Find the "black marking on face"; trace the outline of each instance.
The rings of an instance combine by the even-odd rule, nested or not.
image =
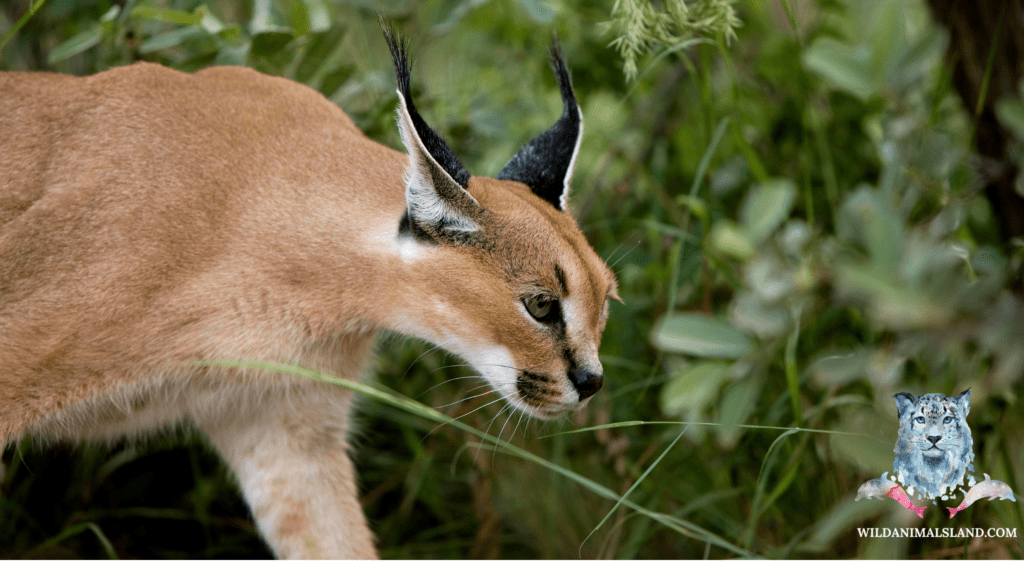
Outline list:
[[[410,217],[408,210],[403,213],[399,223],[398,232],[399,237],[409,237],[421,242],[432,244],[437,244],[436,240],[427,232],[423,226],[419,225],[414,221]]]
[[[557,397],[557,393],[553,392],[547,385],[554,383],[552,379],[542,374],[528,371],[523,371],[518,375],[516,385],[518,391],[523,400],[530,404],[542,404]]]
[[[555,276],[562,294],[564,297],[568,295],[568,291],[566,279],[563,269],[559,265],[555,264],[554,268]]]

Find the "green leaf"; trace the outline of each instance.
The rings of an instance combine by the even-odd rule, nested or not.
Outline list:
[[[143,54],[155,52],[161,50],[178,46],[187,39],[201,33],[200,29],[189,26],[180,28],[156,35],[149,38],[139,47],[139,52]]]
[[[1004,99],[999,100],[996,104],[995,111],[1000,122],[1004,127],[1011,131],[1018,140],[1024,141],[1024,103],[1018,99]]]
[[[871,54],[870,58],[872,75],[877,79],[882,79],[887,77],[890,70],[894,68],[897,60],[895,54],[905,46],[906,42],[904,31],[903,8],[891,2],[886,2],[878,12],[870,41]]]
[[[83,52],[99,44],[102,38],[102,28],[98,25],[72,37],[54,48],[50,53],[48,57],[48,63],[51,65]]]
[[[907,330],[925,328],[937,328],[945,325],[955,313],[952,309],[918,290],[895,284],[893,278],[874,269],[855,265],[839,265],[837,269],[836,287],[840,294],[860,296],[866,300],[874,320],[889,328]]]
[[[313,33],[317,33],[327,31],[331,25],[330,15],[323,0],[302,0],[305,6],[308,22],[308,32]]]
[[[687,313],[664,317],[656,325],[652,333],[653,344],[658,348],[667,352],[683,353],[695,356],[714,358],[738,358],[748,353],[752,347],[751,339],[745,334],[724,321],[716,318],[710,318],[702,314]]]
[[[762,373],[758,372],[742,380],[735,382],[728,386],[722,397],[720,422],[724,425],[715,432],[720,443],[726,448],[733,448],[744,431],[737,426],[744,423],[755,410],[764,380]]]
[[[903,225],[895,209],[880,198],[881,194],[863,184],[842,206],[842,216],[854,226],[871,256],[871,261],[874,267],[881,271],[895,273],[902,255],[904,239]]]
[[[292,2],[290,14],[291,26],[297,35],[302,36],[308,34],[310,25],[308,13],[305,5],[301,2]]]
[[[253,37],[252,44],[252,53],[264,57],[270,57],[278,55],[294,38],[292,32],[282,32],[263,32]]]
[[[752,188],[741,209],[740,220],[748,238],[755,244],[760,243],[772,233],[786,218],[792,209],[796,196],[796,187],[794,183],[785,179],[773,179]]]
[[[743,292],[736,297],[730,307],[730,318],[733,325],[761,338],[768,338],[780,336],[790,328],[790,314],[788,310],[781,307],[763,304],[753,293]]]
[[[203,16],[203,11],[198,9],[193,13],[149,6],[137,6],[131,12],[131,16],[137,18],[147,19],[182,25],[197,26],[201,23]]]
[[[218,19],[207,11],[204,11],[198,26],[210,34],[219,34],[225,30],[224,24]]]
[[[755,252],[753,244],[745,232],[734,223],[727,220],[719,220],[714,224],[710,234],[711,247],[724,254],[743,260],[749,259]]]
[[[730,364],[722,362],[707,361],[699,363],[683,370],[674,377],[662,389],[660,399],[662,411],[669,415],[677,415],[686,412],[693,414],[700,413],[711,401],[717,394],[719,389],[725,381]]]
[[[848,351],[832,351],[821,354],[811,365],[809,371],[811,376],[810,381],[825,387],[837,387],[862,378],[867,370],[868,360],[868,353],[862,349]]]
[[[285,24],[274,10],[272,0],[255,0],[253,3],[253,14],[249,24],[249,32],[254,36],[267,33],[286,33],[291,35],[292,29],[284,25]]]
[[[250,42],[244,42],[238,45],[233,45],[223,46],[218,52],[213,64],[218,65],[226,65],[243,66],[247,65],[251,44]]]
[[[870,54],[866,46],[852,47],[843,45],[831,38],[822,38],[806,49],[803,55],[804,64],[807,69],[820,75],[839,89],[846,91],[863,100],[867,100],[877,92],[879,87],[872,75],[869,62]]]

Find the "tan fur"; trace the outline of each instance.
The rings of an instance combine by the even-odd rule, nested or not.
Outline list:
[[[191,420],[203,430],[234,470],[264,536],[280,557],[374,558],[373,540],[359,507],[354,469],[347,455],[352,397],[346,390],[293,377],[254,371],[194,367],[194,361],[225,359],[285,361],[353,379],[363,376],[378,332],[391,331],[432,341],[469,360],[511,403],[534,416],[547,417],[582,406],[566,376],[566,361],[550,334],[523,313],[522,297],[539,289],[560,293],[553,266],[563,269],[570,290],[565,302],[569,348],[577,362],[601,373],[596,351],[615,281],[568,215],[537,197],[523,184],[474,176],[466,189],[483,209],[479,233],[487,247],[417,244],[396,234],[406,205],[404,177],[409,157],[368,140],[341,110],[308,87],[241,68],[217,67],[189,75],[150,64],[137,64],[84,78],[22,73],[0,73],[0,447],[30,433],[43,438],[117,438]],[[548,388],[527,398],[507,378],[517,370],[529,370],[552,378]]]

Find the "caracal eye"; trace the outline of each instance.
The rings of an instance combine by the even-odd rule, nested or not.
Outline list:
[[[537,321],[544,322],[550,322],[554,321],[557,300],[542,296],[533,296],[525,299],[523,302],[527,310]]]

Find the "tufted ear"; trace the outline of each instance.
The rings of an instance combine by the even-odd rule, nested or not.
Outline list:
[[[902,419],[903,415],[908,408],[912,407],[915,401],[915,397],[911,394],[906,392],[902,392],[893,396],[896,402],[898,419]]]
[[[391,25],[380,19],[380,24],[394,61],[398,88],[399,106],[397,112],[398,125],[403,143],[409,153],[409,165],[405,174],[407,211],[400,228],[410,230],[417,236],[433,236],[432,232],[470,233],[480,229],[475,219],[483,209],[466,190],[470,175],[447,145],[426,123],[418,113],[412,101],[410,86],[410,67],[407,54],[408,42],[395,32]]]
[[[966,417],[968,415],[970,408],[970,396],[971,390],[967,389],[956,397],[955,400],[960,411],[963,417]]]
[[[505,166],[498,175],[498,179],[517,181],[526,184],[539,196],[563,211],[567,209],[569,187],[582,136],[582,114],[575,98],[569,73],[556,37],[551,45],[551,62],[560,90],[563,103],[563,113],[560,119],[547,131],[526,144]]]

